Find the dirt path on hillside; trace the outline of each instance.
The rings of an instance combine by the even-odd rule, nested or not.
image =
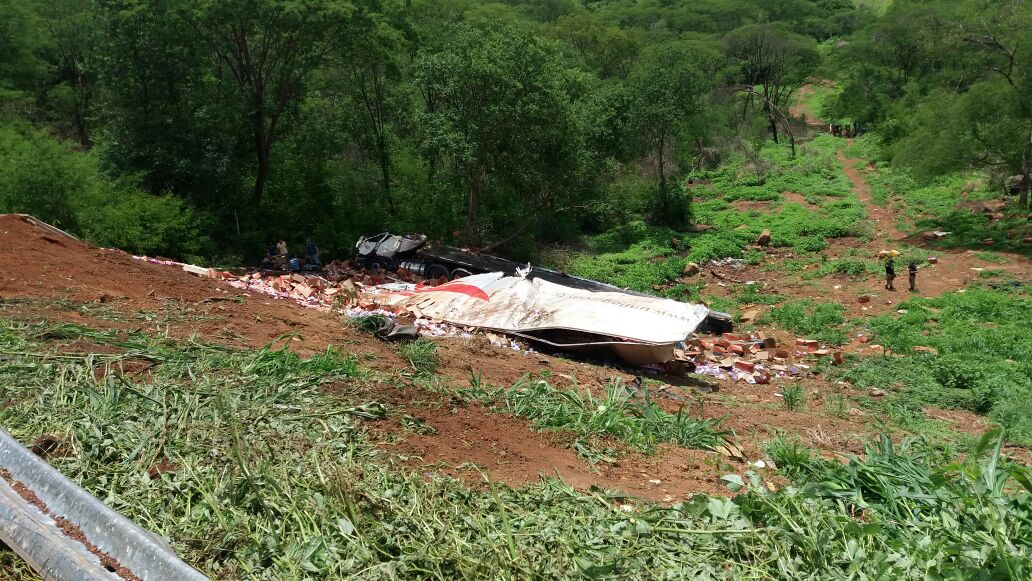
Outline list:
[[[855,166],[863,160],[856,158],[846,157],[844,149],[839,149],[836,153],[837,158],[842,165],[843,172],[852,184],[852,190],[859,199],[864,203],[869,219],[875,224],[875,240],[887,242],[896,242],[904,240],[907,236],[897,228],[898,215],[888,207],[874,204],[871,197],[871,189],[865,178]],[[854,139],[847,139],[847,146],[852,146],[855,141]]]
[[[865,160],[847,156],[844,147],[835,152],[844,174],[851,181],[853,193],[863,202],[874,232],[870,242],[864,243],[857,239],[831,239],[827,254],[832,258],[844,258],[859,247],[873,254],[885,250],[892,250],[904,245],[925,249],[928,253],[919,265],[917,288],[920,296],[935,297],[948,292],[956,292],[979,280],[981,271],[998,270],[1020,279],[1032,278],[1032,262],[1023,256],[1011,253],[996,253],[1004,263],[985,260],[978,256],[980,250],[966,249],[931,249],[923,238],[901,231],[897,225],[905,222],[894,209],[891,201],[884,206],[873,203],[866,174],[877,170],[868,164],[865,168],[858,168]],[[817,281],[818,285],[789,283],[780,285],[798,294],[821,300],[834,300],[843,304],[851,316],[873,315],[896,310],[896,304],[909,297],[906,264],[896,264],[896,291],[885,290],[883,276],[868,277],[859,281],[847,276],[832,276]],[[800,98],[791,110],[792,114],[804,118],[809,125],[820,131],[827,126],[807,105],[803,99],[814,91],[807,85],[799,90]],[[871,296],[870,302],[861,304],[857,298],[862,295]],[[855,139],[848,139],[847,147],[854,144]],[[935,264],[927,260],[929,256],[938,260]],[[785,196],[794,195],[786,191]]]

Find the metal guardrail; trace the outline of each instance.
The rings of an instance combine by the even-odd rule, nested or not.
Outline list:
[[[133,575],[146,581],[154,580],[199,581],[208,578],[179,559],[163,539],[145,530],[101,502],[25,448],[4,430],[0,430],[0,466],[11,479],[0,478],[0,538],[46,579],[58,581],[99,580],[118,580],[120,576],[102,562],[97,552],[101,552]],[[55,517],[63,519],[82,533],[70,535],[58,525]],[[15,490],[15,483],[35,495],[39,503],[30,502]]]

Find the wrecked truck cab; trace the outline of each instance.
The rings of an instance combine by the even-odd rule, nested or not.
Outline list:
[[[388,232],[384,232],[373,236],[360,238],[356,244],[357,260],[360,265],[375,271],[397,269],[397,260],[410,257],[427,242],[426,235],[417,234],[395,235]]]

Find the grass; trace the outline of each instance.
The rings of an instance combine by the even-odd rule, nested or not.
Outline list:
[[[803,387],[797,384],[787,384],[782,390],[782,401],[785,408],[790,411],[800,411],[806,406],[806,395]]]
[[[736,300],[742,304],[771,305],[782,303],[785,298],[777,294],[771,294],[759,292],[763,289],[761,284],[745,284],[737,295]]]
[[[399,353],[411,366],[417,374],[428,375],[433,373],[437,368],[440,362],[440,358],[437,349],[437,345],[432,340],[421,338],[414,341],[402,343],[398,348]]]
[[[885,346],[889,353],[886,357],[865,358],[841,371],[843,377],[861,389],[884,388],[895,390],[911,409],[928,406],[967,410],[988,415],[990,419],[1007,428],[1007,439],[1017,443],[1032,444],[1032,346],[1029,340],[1029,331],[1032,327],[1032,287],[1003,285],[997,289],[979,286],[969,287],[964,293],[948,293],[934,299],[914,298],[898,305],[906,314],[884,315],[871,319],[868,324],[874,340]],[[920,346],[934,351],[913,351]]]
[[[743,157],[734,159],[717,170],[697,173],[688,177],[697,184],[690,189],[696,223],[710,226],[710,230],[702,232],[683,232],[635,221],[624,223],[588,240],[589,251],[565,253],[556,266],[568,272],[644,292],[659,293],[678,299],[691,298],[675,285],[689,262],[699,263],[726,258],[739,258],[750,264],[760,264],[765,257],[760,251],[746,250],[763,230],[770,230],[774,247],[791,247],[800,253],[813,254],[827,249],[827,239],[869,234],[864,205],[852,194],[850,182],[842,173],[834,153],[845,141],[828,136],[820,136],[800,148],[800,154],[792,159],[787,146],[770,144],[760,149],[753,163]],[[739,210],[732,205],[736,201],[770,202],[764,210]],[[786,201],[783,192],[797,192],[809,202],[805,204]]]
[[[761,320],[762,324],[771,324],[794,333],[799,336],[815,339],[824,343],[834,345],[841,345],[847,342],[846,334],[840,328],[845,322],[844,307],[838,303],[824,302],[815,302],[809,299],[796,299],[785,302],[778,306],[768,309]]]
[[[607,386],[604,395],[597,396],[589,390],[574,390],[556,389],[543,379],[532,380],[527,376],[514,386],[495,390],[486,390],[475,383],[469,394],[477,399],[495,402],[497,409],[531,419],[535,428],[568,431],[577,435],[576,448],[580,454],[595,460],[604,457],[590,441],[602,437],[613,438],[643,451],[652,452],[656,443],[674,443],[684,447],[711,450],[725,442],[730,433],[720,429],[721,421],[693,417],[682,409],[675,414],[667,412],[649,398],[647,389],[636,390],[615,379]]]
[[[997,253],[991,252],[987,252],[983,251],[975,254],[976,257],[984,261],[996,264],[1005,264],[1010,262],[1010,259]]]
[[[861,571],[879,578],[969,577],[985,571],[1002,578],[1026,578],[1032,550],[1029,526],[1030,496],[1013,491],[1027,482],[1027,473],[1000,458],[994,439],[960,463],[932,456],[917,447],[893,448],[881,444],[847,466],[826,462],[797,446],[794,459],[768,448],[772,458],[799,483],[772,491],[753,473],[725,477],[739,492],[733,499],[702,495],[666,506],[631,500],[619,492],[594,489],[578,491],[561,480],[546,478],[518,489],[491,482],[472,487],[422,466],[417,472],[395,464],[393,455],[380,449],[367,423],[399,413],[370,397],[391,386],[378,385],[349,356],[333,350],[308,359],[274,348],[246,351],[140,333],[47,323],[31,325],[0,319],[1,423],[23,443],[51,433],[69,447],[67,456],[47,458],[54,466],[122,513],[166,539],[185,560],[212,578],[473,578],[718,578],[722,579],[857,578]],[[543,395],[521,398],[511,390],[513,401],[534,410],[542,400],[571,412],[572,424],[596,434],[605,426],[642,425],[623,395],[581,396],[580,407],[554,399],[554,390],[525,383]],[[657,415],[647,424],[655,438],[691,439],[701,432],[692,420]],[[57,347],[80,338],[119,349],[112,354],[68,354]],[[628,417],[595,417],[600,405],[622,406]],[[425,431],[420,421],[400,415],[404,430]],[[13,561],[12,553],[0,550],[0,567]],[[145,373],[133,373],[140,360],[154,365]],[[541,407],[541,420],[558,416]]]
[[[824,411],[830,416],[837,418],[844,418],[848,416],[849,408],[848,400],[841,394],[829,394],[825,399]]]
[[[893,166],[883,160],[884,153],[877,133],[868,133],[857,140],[853,147],[847,148],[846,154],[870,160],[878,160],[876,171],[866,174],[866,181],[870,185],[872,201],[880,205],[887,205],[890,199],[898,200],[901,221],[915,234],[935,230],[951,232],[950,236],[931,242],[935,248],[985,248],[983,240],[992,239],[992,248],[1032,256],[1032,247],[1023,243],[1023,238],[1032,234],[1032,228],[1027,219],[1027,211],[1011,204],[1001,209],[1001,219],[994,219],[992,215],[963,205],[995,201],[1003,195],[998,188],[991,187],[985,175],[973,171],[942,176],[933,179],[917,179],[905,169]]]

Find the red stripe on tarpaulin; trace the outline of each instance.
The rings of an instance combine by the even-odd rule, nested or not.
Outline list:
[[[477,286],[458,282],[450,282],[434,287],[425,287],[421,288],[417,287],[413,293],[422,293],[443,291],[448,292],[453,292],[467,295],[471,297],[481,299],[485,301],[490,301],[489,297],[483,289]]]

